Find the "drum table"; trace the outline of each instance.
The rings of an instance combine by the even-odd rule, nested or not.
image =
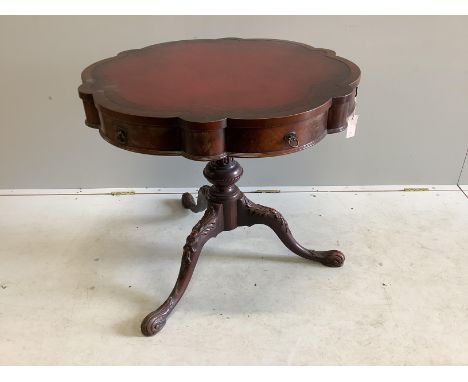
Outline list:
[[[332,50],[314,48],[305,44],[282,40],[226,38],[210,40],[191,40],[163,43],[124,52],[91,65],[83,71],[79,95],[83,102],[87,125],[97,129],[106,141],[120,148],[136,152],[157,155],[180,155],[192,160],[208,162],[203,173],[212,186],[205,185],[200,188],[196,202],[190,193],[182,194],[182,206],[195,212],[206,211],[186,239],[179,274],[173,290],[163,304],[144,318],[141,328],[143,334],[149,336],[159,332],[187,288],[203,246],[211,238],[240,226],[263,224],[269,226],[289,250],[302,257],[333,267],[342,266],[345,256],[337,250],[319,251],[304,248],[293,237],[283,216],[274,209],[257,204],[248,199],[235,184],[244,171],[235,158],[253,158],[290,154],[313,146],[328,134],[343,131],[355,109],[355,98],[360,77],[360,69],[350,61],[336,56]]]

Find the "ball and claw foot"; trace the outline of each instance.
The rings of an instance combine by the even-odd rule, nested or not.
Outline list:
[[[340,267],[343,265],[345,258],[344,254],[342,252],[335,250],[328,250],[326,251],[310,251],[313,256],[312,260],[315,260],[326,266],[331,267]]]

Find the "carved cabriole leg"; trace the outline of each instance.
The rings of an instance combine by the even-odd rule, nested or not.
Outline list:
[[[295,240],[290,231],[287,223],[283,216],[277,211],[271,208],[256,204],[251,201],[244,195],[238,202],[238,226],[251,226],[255,224],[263,224],[269,226],[277,235],[286,247],[296,254],[304,258],[319,262],[327,266],[334,267],[341,267],[345,258],[341,252],[336,250],[322,251],[316,251],[307,249],[302,246]]]
[[[210,238],[214,237],[223,230],[222,217],[222,206],[215,204],[210,204],[201,220],[194,226],[191,233],[187,238],[183,251],[182,259],[179,274],[175,286],[166,301],[157,309],[146,316],[141,325],[142,333],[146,336],[151,336],[159,332],[164,326],[168,317],[171,313],[183,295],[189,283],[201,251],[203,246]]]
[[[204,210],[207,208],[208,204],[207,196],[210,186],[204,185],[199,189],[198,193],[197,202],[196,202],[191,194],[187,192],[182,195],[181,201],[184,208],[189,209],[193,212],[199,212]]]

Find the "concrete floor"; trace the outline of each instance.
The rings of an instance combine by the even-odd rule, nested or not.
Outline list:
[[[0,196],[0,364],[147,365],[377,365],[397,365],[468,364],[468,198],[454,187],[452,191],[403,192],[302,192],[271,194],[248,194],[253,201],[275,207],[283,213],[297,239],[307,247],[319,249],[340,248],[347,256],[345,267],[338,269],[328,268],[292,255],[267,227],[257,226],[223,233],[206,244],[188,291],[161,333],[151,339],[140,336],[140,320],[167,297],[175,281],[184,239],[200,216],[180,208],[179,195],[155,194],[120,196],[100,195]]]

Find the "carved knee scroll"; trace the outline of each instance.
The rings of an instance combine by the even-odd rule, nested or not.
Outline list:
[[[251,226],[257,224],[262,224],[267,225],[283,234],[290,234],[290,230],[287,222],[283,216],[275,209],[254,203],[244,195],[238,202],[239,212],[239,226]]]

